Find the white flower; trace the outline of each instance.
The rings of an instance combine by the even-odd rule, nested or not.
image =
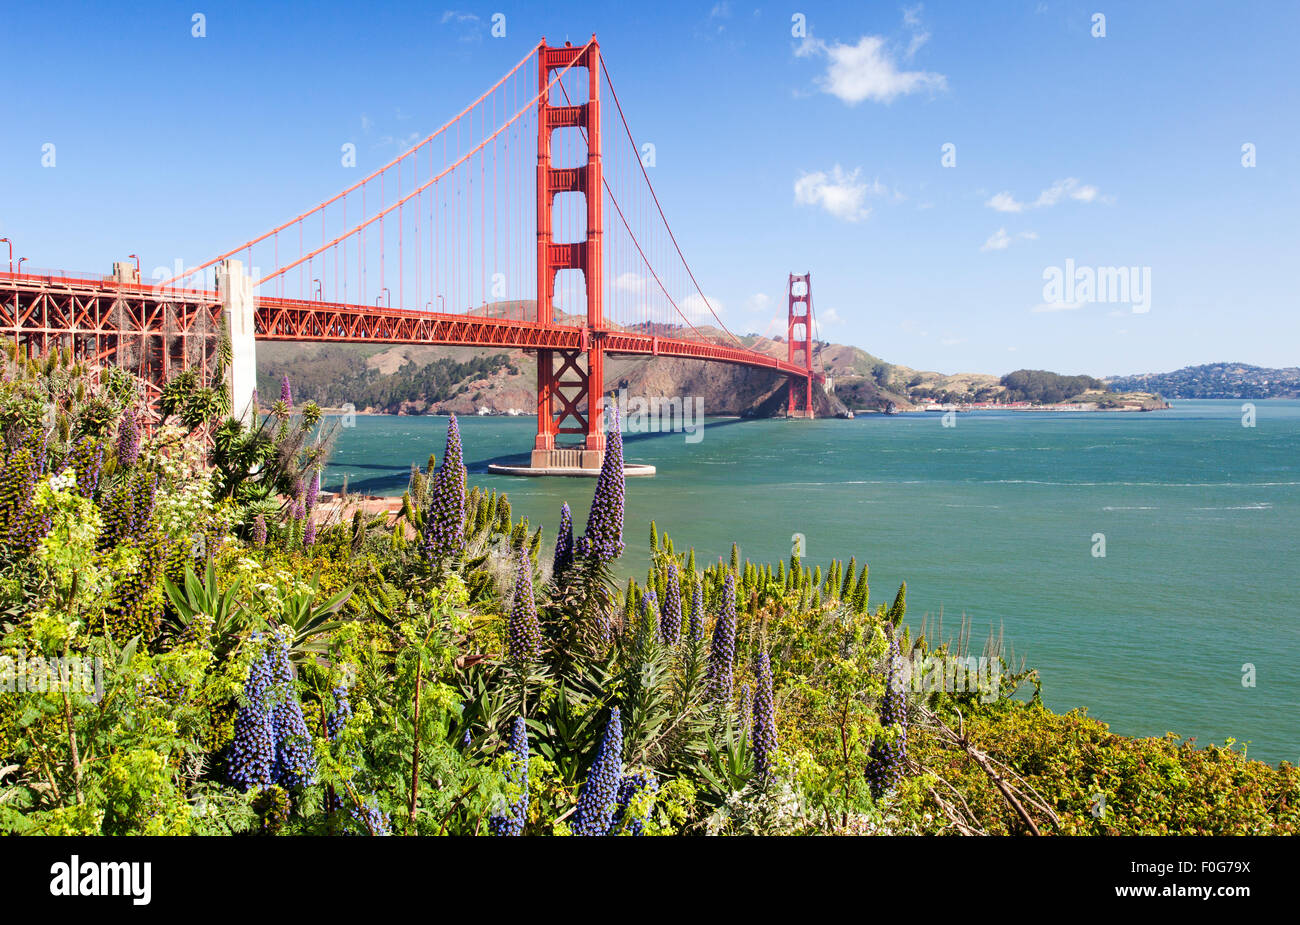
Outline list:
[[[74,468],[69,466],[61,473],[50,478],[49,485],[52,491],[59,491],[70,490],[76,486],[76,472]]]

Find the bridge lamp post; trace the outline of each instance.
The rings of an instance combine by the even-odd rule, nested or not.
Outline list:
[[[315,286],[313,294],[318,302],[323,300],[321,280],[314,278],[312,281]]]
[[[14,272],[12,243],[8,237],[0,237],[0,243],[5,243],[8,247],[9,269],[10,275]]]
[[[137,275],[136,282],[139,283],[142,279],[141,275],[140,258],[135,254],[129,254],[128,259],[134,259],[136,263]]]
[[[379,307],[381,302],[384,298],[383,294],[387,293],[387,307],[391,308],[391,293],[388,287],[384,287],[381,291],[381,295],[376,297],[376,306]]]
[[[21,269],[22,263],[29,258],[24,257],[20,257],[17,263],[17,270],[20,275],[21,273]]]

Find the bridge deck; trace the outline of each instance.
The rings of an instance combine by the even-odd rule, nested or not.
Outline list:
[[[557,324],[543,325],[535,321],[489,317],[484,315],[444,313],[271,297],[257,299],[255,319],[256,339],[269,341],[364,342],[457,346],[497,346],[509,349],[586,350],[593,338],[601,339],[606,353],[688,358],[770,369],[790,376],[807,376],[805,367],[739,347],[649,334],[614,327],[593,330],[583,326]],[[221,302],[217,291],[201,289],[174,289],[77,276],[0,273],[0,335],[7,337],[36,336],[43,346],[47,338],[63,335],[160,335],[169,313],[157,308],[201,307],[219,319]]]

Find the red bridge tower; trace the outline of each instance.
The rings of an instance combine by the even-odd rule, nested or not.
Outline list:
[[[799,275],[790,273],[788,281],[788,363],[796,363],[796,354],[802,352],[802,362],[808,374],[803,377],[790,376],[789,383],[788,416],[813,418],[812,323],[811,273]]]
[[[539,51],[539,73],[537,191],[537,322],[548,326],[555,321],[553,300],[557,273],[561,270],[579,270],[584,274],[587,319],[582,331],[583,348],[576,351],[538,349],[538,429],[532,456],[532,467],[572,467],[593,469],[601,466],[605,440],[601,408],[603,389],[604,325],[602,306],[602,170],[599,97],[601,65],[599,47],[594,38],[585,48],[542,46]],[[566,243],[554,242],[553,215],[556,195],[566,192],[582,192],[586,202],[586,240]],[[570,65],[588,70],[588,102],[575,105],[553,105],[548,87],[552,72]],[[556,129],[577,127],[587,141],[586,165],[560,168],[553,165],[551,151],[553,135]],[[582,442],[569,446],[557,446],[557,435],[582,436]],[[585,370],[580,361],[586,353]]]

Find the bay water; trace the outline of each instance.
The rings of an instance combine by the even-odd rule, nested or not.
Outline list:
[[[645,578],[651,518],[681,552],[694,545],[700,563],[729,557],[732,542],[755,563],[787,559],[799,533],[808,567],[851,556],[869,564],[872,607],[908,582],[908,622],[915,637],[924,618],[932,631],[941,613],[946,637],[968,620],[976,656],[991,628],[1041,673],[1045,703],[1056,711],[1082,707],[1123,735],[1193,735],[1201,745],[1234,738],[1259,760],[1300,762],[1300,401],[1256,401],[1252,427],[1240,401],[1175,401],[1173,409],[1159,412],[970,412],[947,418],[931,412],[812,421],[711,419],[698,441],[681,433],[625,435],[626,458],[658,467],[656,477],[628,479],[623,574]],[[578,533],[585,521],[595,480],[574,478],[514,478],[488,474],[488,463],[526,460],[536,426],[531,418],[473,417],[460,419],[470,483],[508,493],[515,514],[543,527],[548,556],[562,503],[569,502]],[[336,490],[347,474],[350,492],[400,496],[412,464],[443,453],[445,417],[355,416],[355,425],[342,428],[324,483]]]

